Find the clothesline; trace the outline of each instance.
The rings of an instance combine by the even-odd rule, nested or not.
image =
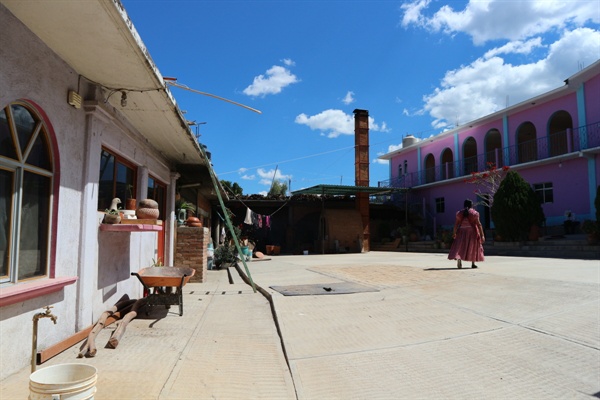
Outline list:
[[[251,209],[250,208],[247,204],[246,205],[242,199],[241,199],[234,193],[228,188],[224,186],[236,199],[236,200],[240,201],[242,205],[246,207],[247,209]],[[284,207],[288,204],[291,199],[292,198],[288,198],[283,205],[282,205],[276,210],[272,213],[268,215],[268,217],[272,217],[274,215]]]

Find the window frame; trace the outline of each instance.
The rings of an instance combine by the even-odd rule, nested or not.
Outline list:
[[[137,189],[137,185],[138,167],[134,164],[114,151],[108,148],[103,146],[101,150],[99,177],[98,176],[99,181],[98,184],[99,186],[97,210],[103,212],[108,209],[113,198],[118,197],[121,201],[120,209],[125,207],[125,200],[128,198],[127,193],[127,186],[132,185],[131,192],[134,199],[136,197]],[[103,178],[102,168],[103,156],[104,152],[113,157],[112,183],[111,194],[107,200],[101,195]],[[121,195],[122,190],[119,190],[118,185],[118,166],[122,166],[132,171],[131,181],[127,180],[124,182],[126,189],[124,195]],[[105,205],[100,203],[105,200]]]
[[[3,300],[3,295],[7,288],[26,283],[54,277],[54,266],[58,194],[59,170],[55,145],[52,139],[53,132],[45,114],[39,110],[33,105],[23,101],[15,101],[7,104],[2,110],[6,118],[6,126],[9,139],[13,140],[15,154],[8,154],[0,155],[0,170],[9,172],[11,176],[10,203],[6,206],[10,211],[7,227],[8,228],[6,258],[7,262],[6,275],[0,276],[0,286],[2,290],[0,297],[0,304]],[[37,264],[40,272],[29,276],[19,277],[22,272],[21,267],[25,268],[20,259],[23,251],[22,230],[22,223],[23,213],[26,206],[22,203],[25,197],[24,190],[26,188],[25,177],[30,174],[47,179],[47,192],[45,196],[34,198],[42,201],[34,203],[36,209],[46,214],[44,226],[38,225],[38,236],[44,240],[33,249],[39,251]],[[15,116],[16,107],[21,107],[28,113],[32,120],[33,124],[27,132],[19,131]],[[47,159],[45,165],[38,164],[30,156],[37,157],[32,151],[40,139],[42,146],[42,153],[36,155],[42,157],[44,152]],[[26,133],[27,143],[20,142]]]
[[[540,183],[533,183],[532,187],[534,191],[540,200],[541,204],[554,203],[553,184],[552,182],[542,182]],[[547,196],[551,199],[547,201]],[[550,193],[549,197],[547,193]]]
[[[445,197],[441,196],[443,197],[437,197],[435,198],[436,214],[440,214],[445,213]],[[441,211],[440,209],[441,207]]]
[[[153,175],[149,174],[148,178],[147,191],[147,198],[157,201],[162,219],[166,220],[167,212],[166,214],[167,191],[167,184],[162,181]],[[162,199],[157,198],[156,190],[162,190]],[[149,186],[152,181],[153,185]]]

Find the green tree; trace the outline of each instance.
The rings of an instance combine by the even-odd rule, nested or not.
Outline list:
[[[219,181],[221,184],[229,194],[233,194],[235,196],[240,196],[243,194],[243,190],[241,186],[236,182],[232,183],[232,182],[224,180]]]
[[[491,209],[492,217],[498,234],[504,239],[508,241],[515,241],[526,240],[532,225],[539,225],[543,222],[545,218],[539,198],[529,184],[515,171],[509,171],[495,193],[493,205]]]
[[[283,195],[284,197],[287,193],[288,187],[287,183],[279,181],[280,180],[274,180],[272,185],[268,193],[269,196]]]

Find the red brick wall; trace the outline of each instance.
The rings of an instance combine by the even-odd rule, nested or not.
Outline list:
[[[177,236],[174,266],[179,267],[190,267],[196,270],[195,275],[189,280],[192,282],[206,282],[207,270],[207,246],[210,238],[208,228],[200,227],[179,227],[177,230]]]

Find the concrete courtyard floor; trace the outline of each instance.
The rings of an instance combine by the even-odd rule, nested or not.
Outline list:
[[[98,337],[97,357],[78,359],[79,343],[37,368],[64,363],[87,363],[98,368],[96,399],[481,399],[591,399],[600,397],[600,261],[490,256],[474,270],[466,262],[461,270],[443,254],[370,252],[365,254],[280,256],[247,263],[258,292],[242,281],[236,269],[208,271],[208,281],[184,286],[184,314],[180,317],[176,305],[167,310],[160,306],[130,323],[117,349],[103,348],[117,325],[106,327]],[[27,399],[30,372],[28,367],[0,382],[0,399]]]

